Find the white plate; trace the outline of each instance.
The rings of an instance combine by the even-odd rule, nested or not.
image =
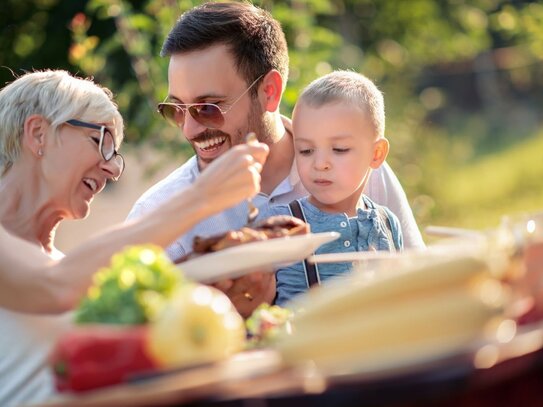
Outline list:
[[[309,256],[308,261],[311,263],[326,263],[349,262],[354,262],[366,260],[394,259],[402,256],[402,252],[374,251],[364,251],[362,252],[329,253],[325,254]]]
[[[263,268],[269,269],[303,260],[310,255],[322,244],[335,240],[341,235],[336,232],[326,232],[322,233],[310,234],[260,241],[236,246],[217,252],[201,256],[177,265],[187,277],[197,281],[209,283],[224,279],[240,277],[247,273]]]

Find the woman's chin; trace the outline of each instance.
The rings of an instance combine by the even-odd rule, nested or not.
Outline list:
[[[79,205],[72,210],[70,219],[75,220],[84,219],[88,217],[90,213],[90,204],[86,202],[82,203],[84,204]]]
[[[86,210],[79,214],[80,216],[75,219],[85,219],[89,216],[90,212],[90,208],[91,207],[87,206]]]

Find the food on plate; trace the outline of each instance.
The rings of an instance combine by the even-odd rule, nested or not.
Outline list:
[[[249,348],[255,348],[266,347],[274,343],[281,333],[286,333],[290,332],[290,321],[293,316],[293,312],[286,308],[281,307],[277,305],[271,305],[264,303],[256,308],[251,315],[245,322],[248,335],[248,342],[247,344]]]
[[[90,325],[83,327],[79,327],[64,334],[56,344],[50,358],[50,364],[54,374],[56,387],[60,391],[70,391],[79,392],[122,382],[137,373],[145,373],[156,369],[157,365],[149,356],[145,349],[147,330],[146,326],[124,327],[105,325]]]
[[[214,288],[192,283],[182,277],[180,272],[169,260],[160,248],[148,245],[131,247],[113,257],[110,267],[100,270],[92,287],[76,312],[77,327],[60,337],[51,355],[50,362],[58,389],[62,391],[82,391],[124,382],[135,374],[151,373],[166,367],[191,365],[223,359],[243,349],[245,344],[245,329],[243,320],[226,295]]]
[[[78,325],[61,336],[57,342],[51,355],[50,362],[58,389],[62,391],[82,391],[123,382],[132,374],[155,370],[158,364],[146,353],[147,325],[161,310],[178,285],[184,282],[180,272],[170,261],[161,248],[150,245],[129,247],[112,257],[110,265],[98,271],[94,277],[93,285],[89,289],[86,296],[75,311],[74,318]]]
[[[157,319],[151,323],[149,328],[148,349],[150,356],[164,367],[173,367],[189,365],[221,360],[243,349],[245,344],[246,333],[243,319],[225,294],[217,289],[209,286],[187,284],[179,288]]]
[[[168,298],[182,279],[179,269],[174,266],[161,248],[150,245],[143,245],[130,247],[112,257],[110,266],[99,270],[94,277],[94,283],[78,307],[75,312],[75,322],[80,323],[142,324],[151,320],[161,309]]]
[[[504,321],[503,311],[507,298],[507,292],[502,284],[492,276],[488,264],[481,258],[468,256],[456,258],[441,258],[409,265],[405,269],[383,274],[370,281],[359,273],[355,273],[305,293],[291,304],[297,311],[292,321],[292,335],[283,335],[276,344],[288,364],[298,364],[310,360],[318,367],[330,372],[373,371],[390,367],[406,366],[416,361],[423,361],[449,354],[484,338],[496,339],[496,333]],[[515,324],[507,320],[509,328]]]
[[[227,248],[251,242],[291,236],[301,235],[309,233],[309,225],[301,220],[291,216],[282,215],[280,216],[272,216],[256,224],[252,227],[244,227],[239,230],[229,231],[225,233],[207,238],[196,236],[194,240],[193,247],[195,254],[202,254],[219,251]]]

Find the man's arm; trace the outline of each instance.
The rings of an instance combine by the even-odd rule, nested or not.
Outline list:
[[[188,251],[183,242],[183,238],[188,231],[185,231],[182,235],[178,236],[171,244],[164,248],[165,251],[170,260],[177,263],[177,260],[186,257]],[[139,219],[144,216],[154,211],[151,206],[143,205],[135,205],[127,217],[125,222],[130,222]]]
[[[424,248],[425,245],[404,191],[398,179],[388,164],[386,162],[377,169],[372,172],[364,193],[377,203],[387,207],[397,216],[400,222],[402,230],[405,248]]]
[[[169,200],[177,194],[188,189],[196,181],[192,169],[194,159],[189,159],[186,163],[172,172],[168,176],[152,186],[138,198],[129,212],[125,221],[127,222],[136,220],[156,210],[160,205]],[[177,237],[165,250],[170,259],[174,260],[185,256],[189,251],[182,241],[184,234]]]

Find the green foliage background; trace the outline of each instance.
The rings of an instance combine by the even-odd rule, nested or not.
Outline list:
[[[542,1],[468,0],[255,0],[255,4],[267,9],[283,24],[290,50],[291,72],[282,104],[282,113],[289,114],[302,87],[318,76],[337,68],[352,69],[363,73],[375,81],[384,92],[387,109],[387,136],[391,142],[389,161],[403,184],[420,225],[437,224],[482,228],[496,226],[502,214],[543,208],[543,190],[540,179],[543,173],[541,116],[543,97],[543,6]],[[185,0],[3,0],[0,15],[0,65],[21,74],[25,70],[45,68],[64,68],[84,76],[92,76],[114,91],[127,124],[127,147],[131,148],[144,141],[171,153],[177,161],[191,153],[177,130],[164,125],[155,113],[155,106],[167,93],[167,60],[158,56],[162,42],[180,13],[202,2]],[[13,76],[9,69],[1,68],[0,83],[11,81]]]

